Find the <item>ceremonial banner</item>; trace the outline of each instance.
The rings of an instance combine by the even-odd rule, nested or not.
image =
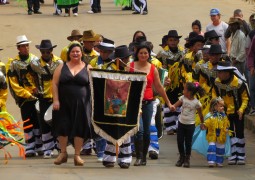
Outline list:
[[[127,138],[136,133],[138,129],[139,115],[142,104],[143,95],[146,84],[147,79],[146,74],[142,73],[134,73],[118,71],[113,71],[97,69],[92,69],[90,78],[91,82],[92,108],[92,123],[94,127],[95,132],[107,140],[115,144],[121,145]]]

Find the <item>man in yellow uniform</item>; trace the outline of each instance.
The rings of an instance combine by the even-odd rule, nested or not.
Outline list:
[[[44,117],[45,113],[49,107],[52,103],[52,97],[53,99],[52,90],[52,82],[53,74],[55,70],[58,66],[59,64],[63,63],[61,59],[53,54],[53,50],[56,46],[57,45],[52,46],[52,44],[50,40],[42,40],[40,45],[36,45],[36,48],[40,50],[41,55],[41,59],[35,59],[31,60],[30,64],[32,69],[37,77],[37,81],[38,80],[36,84],[38,89],[40,93],[39,100],[39,110],[40,108],[39,116],[39,120],[41,129],[43,146],[44,156],[45,159],[51,158],[53,154],[53,150],[55,149],[56,141],[52,134],[52,130],[50,125],[45,122]]]
[[[24,126],[32,126],[32,128],[24,129],[25,135],[26,151],[25,153],[26,157],[32,157],[36,156],[36,151],[39,155],[43,155],[42,150],[42,145],[40,129],[35,106],[39,92],[35,83],[36,81],[30,66],[30,62],[39,58],[29,52],[29,46],[30,42],[25,35],[17,36],[17,41],[16,45],[19,53],[14,59],[9,59],[7,66],[7,77],[9,84],[10,91],[21,111],[22,121],[29,120],[29,121],[24,122]]]
[[[6,111],[6,104],[8,91],[7,89],[6,74],[6,70],[5,65],[4,63],[0,61],[0,112],[5,111]],[[0,48],[0,52],[2,50],[4,50]]]

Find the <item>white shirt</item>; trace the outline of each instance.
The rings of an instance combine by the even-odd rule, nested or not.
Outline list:
[[[212,23],[206,26],[206,32],[213,30],[215,30],[218,35],[222,37],[219,37],[220,41],[220,45],[221,45],[223,51],[226,52],[227,48],[226,50],[226,43],[224,35],[228,27],[228,24],[222,21],[221,21],[219,25],[215,26]]]
[[[246,57],[246,53],[245,49],[246,45],[246,39],[245,35],[241,30],[237,30],[233,36],[232,37],[231,44],[230,57],[236,58],[237,61],[241,62],[245,62]]]
[[[190,100],[183,95],[178,99],[182,102],[182,109],[179,120],[182,124],[195,124],[195,116],[197,109],[202,107],[202,106],[199,100],[195,98],[192,100]]]

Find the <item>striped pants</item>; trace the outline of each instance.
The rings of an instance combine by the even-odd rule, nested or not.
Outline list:
[[[207,158],[208,164],[213,164],[217,163],[218,164],[222,164],[224,160],[225,148],[225,144],[221,144],[216,142],[217,143],[213,142],[209,142],[209,145],[207,154]]]
[[[133,0],[133,4],[134,10],[140,13],[142,13],[144,11],[148,11],[147,6],[147,0]]]
[[[121,162],[127,163],[131,163],[132,159],[131,145],[131,141],[129,137],[128,139],[124,141],[124,142],[119,148],[118,158],[117,163],[119,164]],[[111,142],[107,141],[106,146],[103,157],[103,162],[111,162],[115,163],[116,161],[116,147]]]

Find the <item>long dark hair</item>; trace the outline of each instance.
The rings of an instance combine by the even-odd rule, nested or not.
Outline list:
[[[205,90],[200,86],[198,82],[193,82],[195,83],[189,82],[187,82],[186,85],[188,91],[191,92],[192,97],[193,96],[197,94],[197,92],[200,96],[201,97],[205,94]]]
[[[149,54],[149,56],[148,60],[149,62],[151,51],[150,47],[147,42],[146,40],[145,42],[142,42],[138,47],[137,45],[137,49],[134,56],[134,61],[138,61],[139,59],[138,58],[138,54],[141,49],[146,48]]]
[[[143,31],[139,30],[138,30],[134,33],[133,37],[132,42],[135,42],[135,36],[139,33],[143,34],[143,35],[147,40],[145,33]]]
[[[202,29],[201,22],[198,20],[194,20],[196,21],[192,22],[192,27],[195,25],[197,25],[199,29],[200,32]]]
[[[67,61],[70,61],[70,54],[71,50],[75,47],[79,47],[81,51],[82,55],[81,60],[84,61],[84,55],[82,46],[78,41],[74,41],[70,43],[68,47],[67,56]]]

